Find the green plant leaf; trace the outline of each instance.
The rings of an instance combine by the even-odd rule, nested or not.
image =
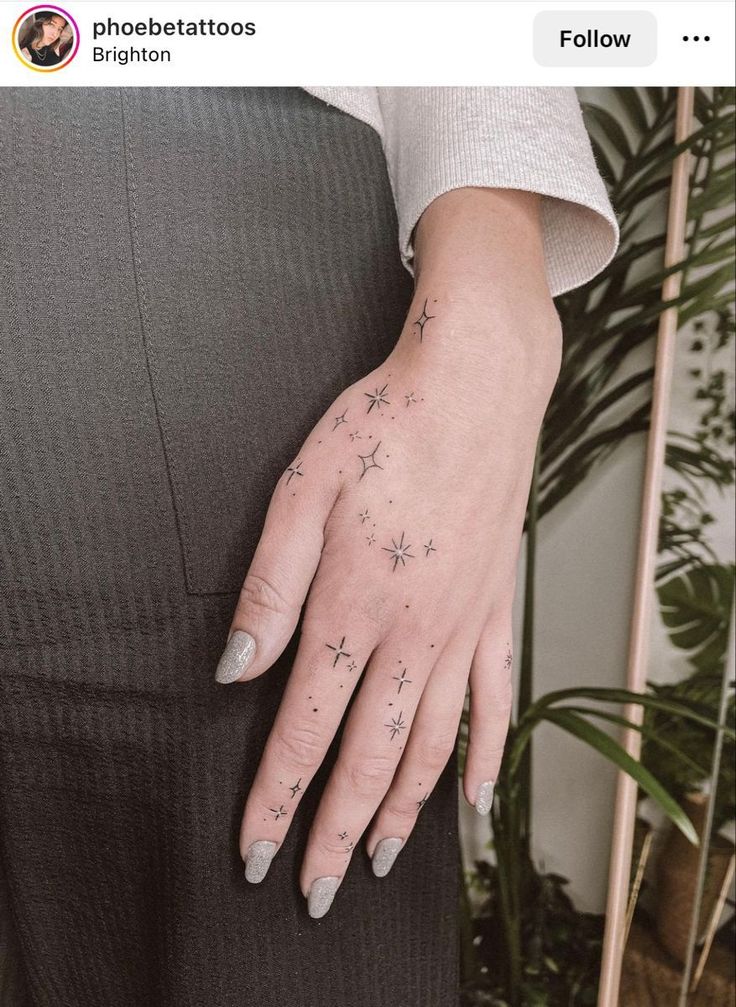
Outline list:
[[[713,564],[694,568],[657,586],[661,615],[672,643],[675,647],[690,652],[688,658],[698,668],[720,665],[724,658],[728,644],[729,621],[734,589],[734,566]]]
[[[629,755],[615,740],[580,716],[557,709],[547,709],[544,713],[544,719],[555,724],[594,748],[634,779],[644,792],[654,799],[667,816],[693,845],[699,846],[699,838],[693,824],[682,809],[644,766]]]

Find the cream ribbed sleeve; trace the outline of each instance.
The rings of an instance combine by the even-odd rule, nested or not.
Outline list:
[[[311,87],[304,89],[375,127],[381,136],[397,210],[401,259],[412,273],[412,232],[425,207],[442,192],[464,186],[484,186],[528,190],[543,194],[542,219],[548,280],[553,296],[580,285],[601,271],[617,250],[619,227],[597,168],[574,89],[553,87]]]

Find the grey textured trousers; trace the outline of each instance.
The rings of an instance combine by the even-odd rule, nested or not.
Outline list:
[[[296,89],[26,89],[0,89],[0,170],[4,207],[0,223],[0,738],[0,967],[7,1007],[450,1007],[458,1002],[457,759],[451,759],[390,875],[376,879],[361,842],[330,911],[322,920],[310,920],[297,882],[307,834],[342,733],[301,801],[284,844],[263,884],[246,883],[237,844],[240,816],[294,657],[300,629],[272,669],[246,686],[217,686],[212,677],[276,480],[338,392],[382,362],[398,336],[413,290],[399,260],[395,212],[379,137],[370,127]]]

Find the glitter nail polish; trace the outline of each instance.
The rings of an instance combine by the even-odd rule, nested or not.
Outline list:
[[[256,642],[250,634],[242,630],[236,630],[229,639],[219,661],[215,674],[215,679],[218,683],[227,684],[239,679],[251,663],[256,651]]]

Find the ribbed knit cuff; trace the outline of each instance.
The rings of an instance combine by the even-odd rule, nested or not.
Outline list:
[[[619,236],[617,221],[595,161],[574,89],[539,87],[379,87],[378,92],[383,124],[383,140],[398,212],[401,257],[408,270],[412,271],[412,232],[424,209],[441,193],[463,186],[484,186],[532,191],[542,194],[542,226],[548,281],[553,296],[581,285],[601,271],[615,254]]]

